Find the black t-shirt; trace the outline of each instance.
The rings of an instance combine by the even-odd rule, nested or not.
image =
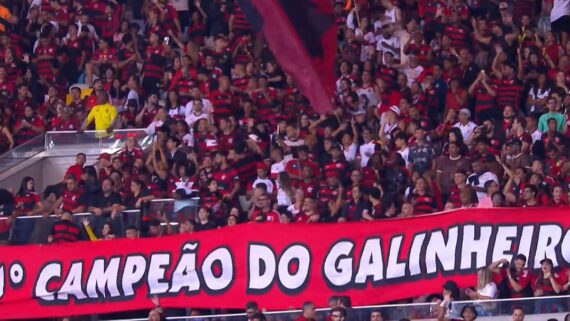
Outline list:
[[[144,190],[143,188],[137,197],[133,196],[128,199],[126,203],[126,206],[128,210],[132,210],[137,209],[136,206],[138,199],[151,195],[150,191],[148,189],[144,188]],[[141,208],[139,209],[143,209],[143,204],[141,204]]]
[[[209,220],[207,223],[203,224],[200,222],[197,223],[195,227],[195,230],[198,231],[203,231],[210,230],[218,228],[217,227],[215,223]]]
[[[90,207],[91,206],[102,209],[110,206],[114,204],[120,204],[122,203],[121,196],[116,192],[111,192],[110,195],[106,196],[102,194],[102,193],[93,198],[92,202],[90,203]]]

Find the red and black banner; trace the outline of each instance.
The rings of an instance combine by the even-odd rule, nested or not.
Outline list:
[[[238,0],[238,4],[253,27],[258,32],[262,32],[269,47],[284,71],[291,75],[302,94],[308,98],[315,111],[323,114],[333,110],[332,99],[334,95],[335,73],[335,60],[337,44],[337,29],[333,11],[330,0]]]
[[[503,258],[510,259],[518,253],[526,255],[530,269],[536,269],[543,258],[551,258],[556,266],[568,266],[570,262],[570,218],[569,209],[472,209],[406,219],[397,219],[366,223],[326,224],[246,224],[200,233],[150,239],[101,241],[42,246],[3,247],[0,259],[0,319],[43,318],[105,313],[152,308],[150,297],[156,295],[164,308],[243,308],[248,301],[257,301],[263,309],[276,310],[300,307],[303,301],[312,301],[323,308],[332,295],[349,295],[354,305],[369,305],[440,292],[445,280],[453,280],[463,287],[476,285],[476,269]]]

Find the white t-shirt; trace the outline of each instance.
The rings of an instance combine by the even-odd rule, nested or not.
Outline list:
[[[496,297],[497,293],[497,285],[493,282],[489,282],[484,288],[476,290],[478,291],[476,292],[480,295],[494,299]]]
[[[184,106],[180,106],[177,108],[168,110],[168,115],[173,118],[177,116],[180,116],[185,117],[186,113],[186,109]]]
[[[375,145],[374,141],[372,141],[367,143],[360,146],[359,150],[361,161],[360,160],[361,166],[362,167],[366,167],[371,156],[374,154],[375,150]]]
[[[389,24],[392,23],[396,23],[396,7],[395,7],[391,9],[393,10],[386,10],[384,14],[385,19],[384,22]]]
[[[477,126],[476,124],[470,121],[465,125],[463,125],[459,122],[457,123],[452,127],[459,128],[462,134],[463,138],[464,141],[468,139],[468,137],[472,134],[474,130]]]
[[[384,46],[383,43],[385,43],[391,46],[398,48],[400,48],[400,40],[398,37],[392,36],[389,38],[385,38],[381,35],[380,35],[376,37],[376,47],[377,51],[382,51],[382,53],[389,52],[390,52],[394,54],[394,59],[399,60],[400,58],[400,50],[396,51],[395,51],[390,48]]]
[[[487,171],[479,176],[478,179],[478,184],[471,184],[470,182],[470,178],[478,175],[475,173],[471,174],[467,179],[467,184],[476,187],[484,188],[485,183],[488,181],[492,180],[499,184],[498,179],[496,175],[491,172]],[[486,197],[487,196],[486,192],[476,192],[478,200],[479,201]]]
[[[399,153],[405,161],[405,165],[408,166],[409,164],[409,160],[408,158],[410,149],[411,148],[407,147],[403,150],[398,150],[397,153]]]
[[[361,47],[361,51],[360,62],[364,62],[369,59],[374,53],[376,44],[375,41],[375,35],[371,32],[367,32],[365,35],[364,32],[358,28],[355,30],[355,34],[358,38],[362,36],[363,43],[364,42]]]
[[[355,160],[358,147],[356,144],[351,144],[349,147],[343,150],[346,160],[346,161],[351,162],[352,162]]]
[[[374,106],[378,105],[380,101],[379,100],[377,96],[373,86],[372,86],[364,88],[365,87],[357,87],[356,92],[359,97],[363,95],[367,97],[368,101],[368,107]]]
[[[162,121],[153,120],[145,130],[146,134],[150,136],[154,135],[156,133],[156,129],[160,127],[165,123]]]
[[[570,1],[568,0],[554,0],[553,7],[550,16],[550,21],[553,22],[559,19],[564,16],[570,16]]]
[[[281,172],[285,171],[286,160],[282,160],[281,162],[275,163],[271,165],[270,174],[273,178],[274,177],[278,176]]]
[[[278,206],[290,206],[292,203],[292,201],[288,194],[285,191],[285,190],[280,187],[278,182],[276,182],[277,193],[276,197]]]
[[[122,110],[127,110],[127,105],[130,99],[131,100],[135,100],[137,104],[137,108],[140,108],[139,94],[135,91],[133,90],[129,90],[125,103]]]
[[[202,114],[197,115],[193,112],[189,114],[188,113],[185,119],[186,122],[191,128],[195,122],[201,119],[209,119],[208,114],[207,114],[204,112],[200,113]]]
[[[188,133],[184,135],[182,139],[182,143],[188,146],[189,147],[194,147],[194,136],[192,134]]]
[[[203,113],[208,114],[208,115],[212,113],[214,109],[212,104],[210,100],[202,98],[202,105],[203,105],[202,109]],[[187,116],[192,113],[193,113],[193,101],[191,101],[187,103],[185,107],[186,112],[186,116]]]
[[[424,69],[421,65],[415,66],[417,67],[412,67],[408,64],[403,68],[400,70],[406,75],[407,79],[407,83],[408,87],[411,87],[412,85],[416,80],[421,75],[424,70]]]
[[[169,4],[174,7],[177,11],[189,11],[189,0],[169,0]]]
[[[540,141],[542,136],[542,134],[539,130],[535,130],[532,134],[531,132],[530,134],[532,138],[532,142],[535,143],[536,141]]]
[[[188,180],[184,181],[180,180],[176,182],[175,183],[175,190],[183,189],[187,195],[193,194],[191,193],[197,190],[195,189],[193,189],[194,182]]]
[[[255,178],[257,179],[253,181],[252,186],[254,187],[259,183],[263,183],[266,185],[268,194],[269,193],[273,193],[274,185],[274,184],[269,178],[263,179],[259,178]]]

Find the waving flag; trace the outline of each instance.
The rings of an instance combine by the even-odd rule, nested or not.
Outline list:
[[[332,7],[329,0],[238,0],[238,4],[256,31],[262,32],[271,50],[284,71],[291,75],[302,94],[308,98],[316,112],[325,113],[333,110],[332,98],[334,94],[335,72],[336,40],[337,30]]]

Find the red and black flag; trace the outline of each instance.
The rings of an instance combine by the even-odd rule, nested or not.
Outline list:
[[[336,43],[337,30],[333,11],[330,0],[238,0],[239,5],[254,29],[258,32],[263,32],[265,39],[278,62],[288,74],[292,76],[302,94],[308,98],[315,111],[323,114],[333,110],[332,98],[334,94]]]

